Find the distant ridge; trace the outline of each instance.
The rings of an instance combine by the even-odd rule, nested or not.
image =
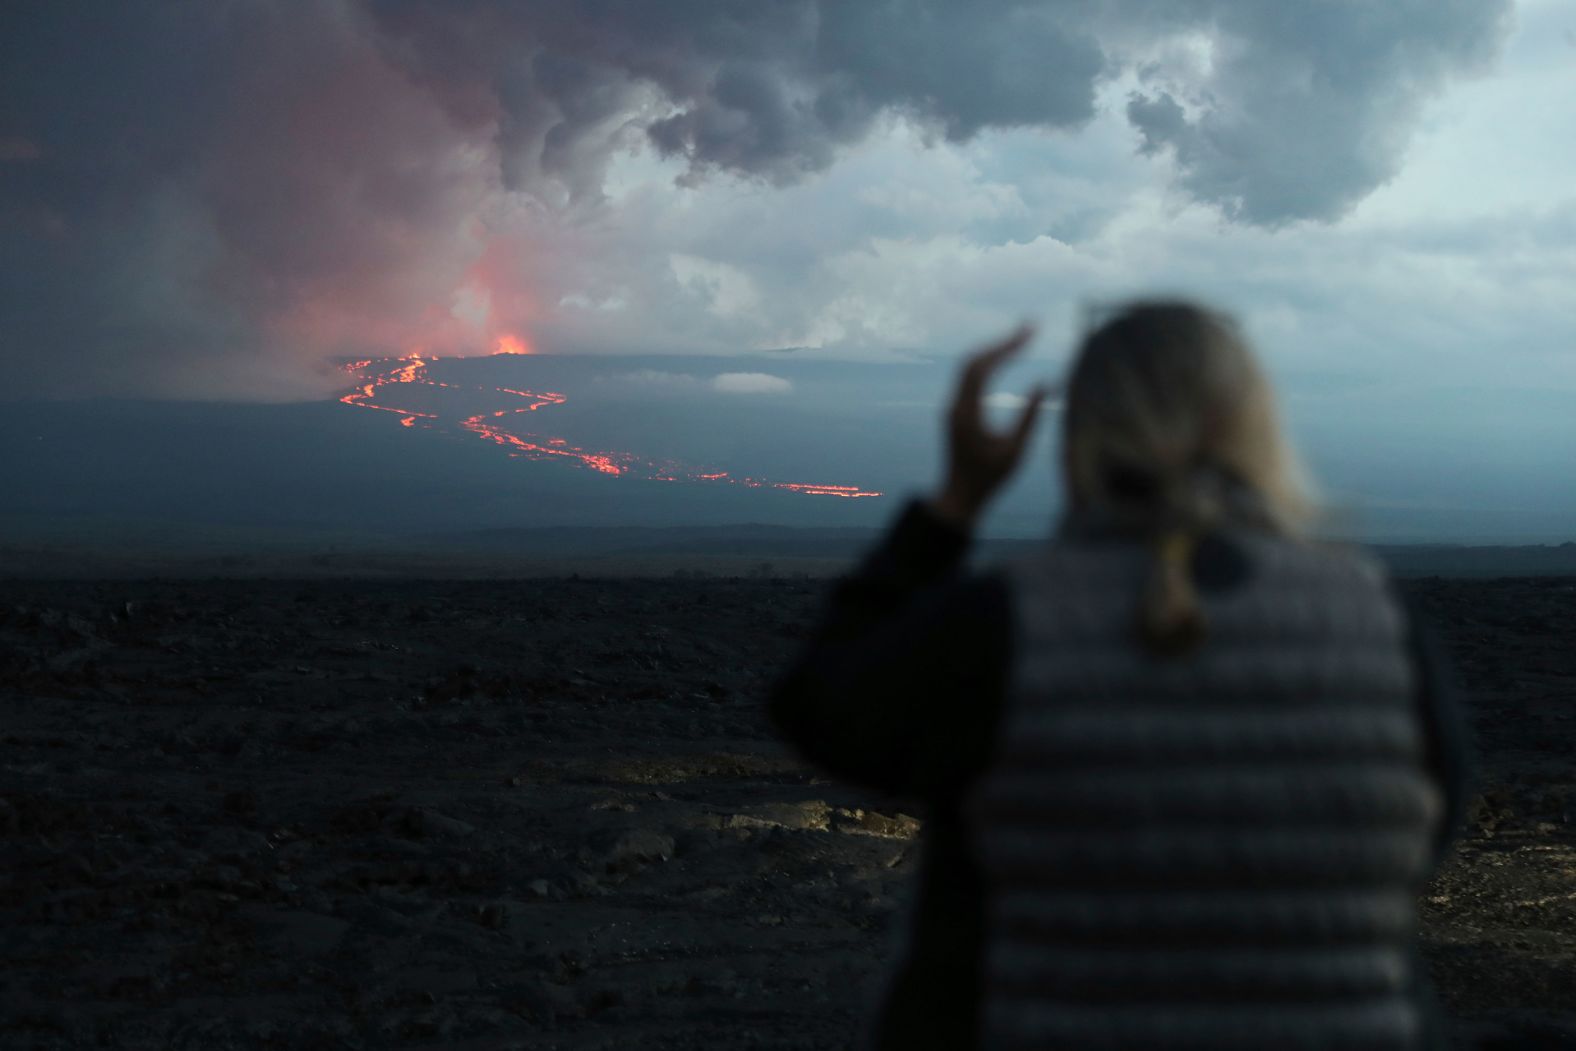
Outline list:
[[[752,523],[730,525],[657,527],[627,526],[506,528],[444,532],[425,535],[422,540],[438,548],[471,554],[505,555],[530,558],[641,555],[724,555],[754,557],[796,557],[833,558],[854,557],[879,540],[883,530],[854,527],[799,527]]]
[[[438,532],[363,538],[281,537],[221,535],[207,538],[86,542],[6,541],[0,529],[0,579],[254,578],[445,579],[562,577],[577,574],[605,577],[643,577],[681,575],[824,578],[845,572],[880,540],[884,530],[853,527],[800,527],[748,523],[711,526],[530,527]],[[1367,545],[1401,578],[1576,577],[1576,541],[1553,545]],[[973,544],[974,562],[987,565],[1025,555],[1044,540],[984,538]]]
[[[620,556],[729,556],[769,559],[774,558],[855,559],[880,541],[884,530],[849,527],[801,527],[744,523],[731,525],[674,527],[533,527],[444,532],[421,538],[434,548],[461,553],[524,558],[576,558]],[[1500,545],[1394,544],[1364,545],[1401,577],[1576,576],[1576,541],[1553,545]],[[984,538],[975,544],[975,555],[986,563],[1029,552],[1042,541],[1030,539]]]
[[[1391,568],[1396,575],[1404,577],[1438,576],[1447,577],[1555,576],[1576,575],[1576,541],[1555,545],[1489,546],[1421,545],[1383,545],[1371,547]]]

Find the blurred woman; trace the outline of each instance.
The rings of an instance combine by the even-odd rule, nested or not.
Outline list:
[[[770,702],[775,722],[808,757],[856,782],[923,802],[927,839],[907,938],[873,1033],[877,1048],[1411,1048],[1444,1046],[1415,951],[1417,891],[1438,862],[1462,806],[1462,735],[1438,656],[1371,559],[1306,537],[1312,505],[1279,425],[1270,386],[1232,321],[1190,303],[1142,302],[1121,309],[1084,339],[1064,395],[1061,454],[1067,507],[1054,538],[1026,560],[983,575],[961,569],[974,522],[1022,457],[1045,395],[1036,391],[1006,434],[984,427],[980,402],[988,376],[1029,341],[1027,328],[973,356],[963,370],[949,418],[947,476],[933,498],[913,502],[862,568],[838,585],[823,623]]]

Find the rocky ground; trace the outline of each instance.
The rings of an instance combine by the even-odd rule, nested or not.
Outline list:
[[[0,1039],[5,1048],[843,1048],[856,1034],[892,938],[919,828],[900,803],[841,788],[793,759],[770,736],[760,698],[815,616],[822,585],[767,579],[565,580],[519,582],[25,582],[0,585]],[[1482,1047],[1576,1047],[1576,654],[1570,646],[1576,579],[1417,582],[1471,689],[1484,766],[1466,837],[1424,901],[1429,963],[1465,1038]]]

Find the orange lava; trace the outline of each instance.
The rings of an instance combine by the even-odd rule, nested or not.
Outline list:
[[[565,404],[565,394],[500,387],[464,388],[521,399],[524,405],[452,419],[394,404],[388,388],[414,385],[455,390],[456,385],[434,380],[427,374],[431,364],[439,359],[417,349],[402,357],[360,360],[343,366],[360,381],[354,389],[337,399],[344,404],[399,414],[403,428],[432,427],[447,429],[453,425],[507,451],[513,457],[574,463],[609,476],[634,476],[656,481],[720,483],[844,498],[876,497],[884,494],[847,485],[777,482],[734,476],[728,472],[695,468],[671,462],[650,460],[628,453],[589,450],[571,445],[564,438],[514,432],[499,422],[522,413],[533,413],[545,406]],[[533,353],[527,342],[517,336],[499,336],[494,354],[527,355]]]
[[[799,483],[772,483],[773,488],[815,495],[829,495],[850,498],[857,498],[883,495],[878,492],[860,490],[856,487],[850,486],[822,485]]]

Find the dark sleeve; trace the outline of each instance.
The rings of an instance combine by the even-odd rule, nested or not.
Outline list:
[[[1408,619],[1408,645],[1417,675],[1418,704],[1425,731],[1426,761],[1443,789],[1445,803],[1444,819],[1437,844],[1437,859],[1442,860],[1463,827],[1467,802],[1474,778],[1476,764],[1457,671],[1429,619],[1412,597],[1403,594],[1401,599]]]
[[[984,765],[994,737],[1010,658],[1008,595],[1000,577],[965,575],[960,567],[970,539],[915,502],[907,507],[885,539],[854,573],[836,584],[824,615],[799,659],[779,682],[769,701],[769,713],[780,730],[806,757],[846,779],[880,790],[936,802],[954,798]]]

